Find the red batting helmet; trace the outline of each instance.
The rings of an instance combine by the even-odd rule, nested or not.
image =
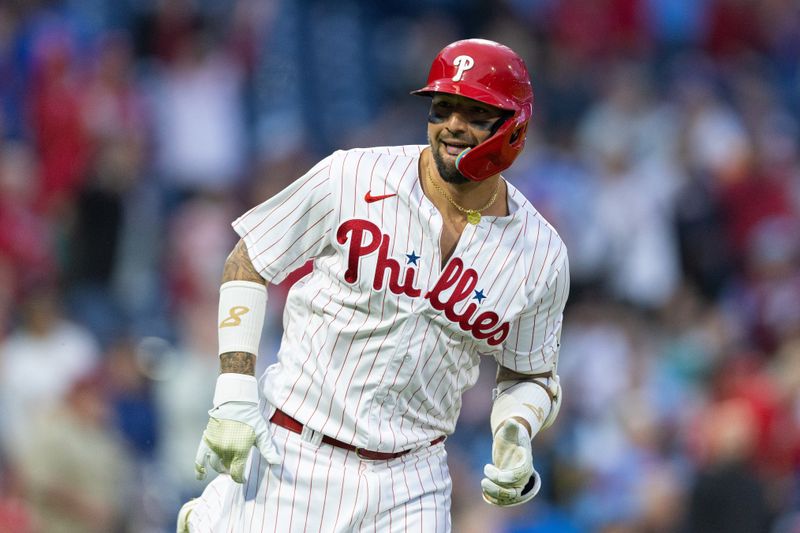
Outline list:
[[[461,174],[474,181],[481,181],[508,168],[523,149],[528,123],[532,114],[533,93],[527,69],[522,59],[508,47],[489,40],[479,39],[469,39],[455,42],[444,48],[433,61],[426,86],[411,94],[430,96],[434,93],[444,93],[466,97],[512,113],[491,136],[477,146],[461,153],[455,163]]]

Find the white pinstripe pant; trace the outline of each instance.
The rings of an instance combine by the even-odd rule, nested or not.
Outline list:
[[[275,442],[283,457],[282,465],[267,465],[256,449],[251,453],[248,474],[244,484],[237,484],[228,475],[221,475],[208,485],[190,516],[190,530],[194,533],[241,533],[248,532],[294,533],[299,532],[316,533],[387,532],[450,533],[451,482],[447,465],[447,457],[443,443],[424,447],[389,461],[360,460],[355,453],[326,444],[317,445],[282,427],[273,426]]]

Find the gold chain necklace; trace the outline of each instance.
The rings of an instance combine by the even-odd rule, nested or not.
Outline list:
[[[428,180],[439,193],[453,206],[460,212],[465,214],[467,220],[470,224],[477,225],[481,219],[481,212],[492,206],[496,199],[501,185],[501,180],[499,179],[496,187],[490,199],[483,207],[476,209],[467,209],[457,204],[448,193],[433,180],[429,162],[426,166]]]

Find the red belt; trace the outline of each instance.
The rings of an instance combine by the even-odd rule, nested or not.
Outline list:
[[[356,447],[350,444],[334,439],[328,436],[322,436],[322,442],[327,444],[354,452],[360,458],[370,460],[388,460],[400,457],[412,451],[408,450],[393,453],[372,451]],[[298,421],[280,410],[276,410],[270,419],[270,422],[287,429],[295,433],[301,434],[304,426]],[[444,435],[431,441],[429,445],[434,445],[442,442],[446,439]]]

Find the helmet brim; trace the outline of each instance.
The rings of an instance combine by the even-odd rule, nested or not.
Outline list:
[[[482,86],[461,82],[457,83],[444,80],[439,80],[422,88],[411,92],[412,95],[425,96],[432,96],[436,93],[442,93],[465,97],[503,110],[515,112],[519,111],[519,106],[512,100],[499,93],[490,90]]]

